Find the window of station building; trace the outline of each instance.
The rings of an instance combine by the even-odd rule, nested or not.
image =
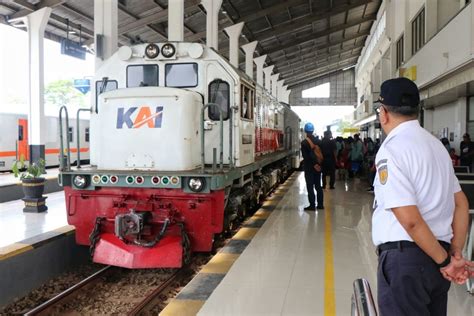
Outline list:
[[[220,79],[216,79],[209,84],[209,103],[214,103],[218,105],[221,110],[222,114],[222,119],[226,121],[229,117],[230,105],[230,88],[228,83]],[[216,108],[211,106],[208,111],[209,118],[212,120],[219,121],[220,117],[220,112]]]
[[[127,67],[127,87],[137,87],[154,86],[158,86],[159,70],[158,65],[131,65]]]
[[[90,140],[90,132],[89,128],[85,128],[85,142],[89,142]]]
[[[403,64],[404,60],[404,35],[402,35],[396,43],[396,68],[398,69]]]
[[[245,119],[249,119],[249,120],[253,119],[254,99],[254,90],[244,85],[241,85],[241,117]]]
[[[96,96],[96,113],[98,113],[98,96],[103,93],[105,92],[112,91],[118,89],[118,82],[115,80],[108,80],[104,83],[103,79],[98,81],[97,80],[95,84]]]
[[[177,64],[166,64],[165,69],[165,85],[168,87],[185,88],[196,87],[198,84],[198,65],[195,63],[181,63]]]
[[[322,84],[302,91],[302,98],[329,98],[330,96],[330,83],[328,82],[323,84]]]
[[[412,54],[414,54],[424,45],[425,41],[425,8],[423,8],[415,18],[412,22]]]
[[[68,130],[68,140],[70,143],[73,142],[73,127],[69,127]]]

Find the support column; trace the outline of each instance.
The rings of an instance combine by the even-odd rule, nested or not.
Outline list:
[[[255,51],[258,41],[254,41],[247,44],[241,46],[245,53],[245,71],[248,76],[252,79],[254,79],[253,64],[254,60],[253,55]]]
[[[264,86],[264,82],[263,75],[264,74],[263,69],[264,64],[267,57],[267,55],[262,55],[262,56],[255,58],[254,59],[254,64],[255,62],[257,68],[256,72],[257,76],[257,84],[258,84],[262,87]]]
[[[282,102],[289,104],[289,99],[291,91],[292,90],[286,90],[283,94],[283,98]]]
[[[175,0],[169,1],[168,10],[168,40],[175,42],[182,42],[184,39],[184,0]]]
[[[115,53],[118,48],[118,7],[117,0],[94,0],[94,30],[96,54],[95,69],[98,69],[104,61]]]
[[[282,102],[283,91],[284,79],[277,81],[277,97],[278,101]]]
[[[28,30],[29,68],[29,104],[28,129],[29,157],[24,157],[31,162],[37,162],[41,159],[45,159],[45,132],[44,95],[44,36],[45,28],[49,19],[52,9],[47,6],[22,18]]]
[[[425,3],[425,7],[426,35],[426,42],[427,42],[436,34],[438,26],[437,24],[438,18],[438,1],[436,0],[427,0]]]
[[[239,67],[239,40],[242,29],[244,25],[244,22],[241,22],[228,27],[227,26],[224,30],[227,34],[229,37],[229,61],[234,67],[238,69]]]
[[[207,15],[206,20],[206,33],[207,31],[206,37],[207,47],[214,48],[217,52],[218,48],[218,18],[219,10],[222,4],[222,0],[202,0],[201,4],[204,6]]]
[[[278,97],[277,92],[277,82],[280,75],[279,73],[271,76],[271,94],[276,98]]]
[[[271,74],[273,70],[274,66],[274,65],[263,68],[263,70],[265,76],[265,88],[269,94],[270,92],[271,94]]]

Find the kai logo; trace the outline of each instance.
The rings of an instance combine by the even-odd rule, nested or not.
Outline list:
[[[131,129],[140,128],[146,126],[149,128],[161,128],[163,113],[163,107],[159,105],[153,113],[152,108],[148,106],[140,106],[142,107],[137,107],[123,108],[125,107],[118,108],[117,117],[117,129],[127,128]]]

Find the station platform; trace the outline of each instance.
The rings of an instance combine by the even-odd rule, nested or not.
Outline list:
[[[177,315],[306,315],[350,315],[354,279],[363,278],[369,280],[376,301],[376,282],[377,258],[371,238],[371,223],[373,195],[364,191],[366,186],[357,179],[345,182],[336,182],[336,190],[325,190],[325,211],[306,212],[302,209],[308,204],[304,175],[295,172],[264,204],[232,239],[170,303],[162,312],[160,316]],[[467,293],[466,287],[452,284],[449,294],[448,315],[474,315],[474,297]]]
[[[0,203],[12,201],[20,199],[23,197],[23,193],[21,185],[21,180],[15,177],[13,173],[9,172],[0,173]],[[57,192],[62,190],[57,181],[59,170],[58,168],[48,168],[44,177],[46,180],[44,192],[47,193]]]
[[[74,231],[74,227],[67,225],[67,218],[65,208],[64,192],[55,192],[57,193],[45,194],[47,198],[46,203],[48,207],[47,212],[39,213],[29,213],[23,212],[24,202],[21,200],[0,203],[0,260],[6,257],[11,256],[15,253],[20,253],[23,248],[35,245],[58,234],[66,233]]]

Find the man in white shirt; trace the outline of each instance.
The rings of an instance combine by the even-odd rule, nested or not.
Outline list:
[[[379,253],[378,282],[378,302],[381,315],[447,315],[447,295],[451,280],[461,283],[465,282],[468,274],[464,267],[466,263],[461,254],[467,232],[468,218],[468,203],[455,175],[449,154],[438,140],[420,126],[417,120],[419,109],[419,92],[415,83],[405,78],[396,78],[384,82],[381,87],[379,103],[376,108],[382,128],[387,136],[376,157],[377,176],[374,183],[375,191],[374,212],[372,220],[372,236]]]

